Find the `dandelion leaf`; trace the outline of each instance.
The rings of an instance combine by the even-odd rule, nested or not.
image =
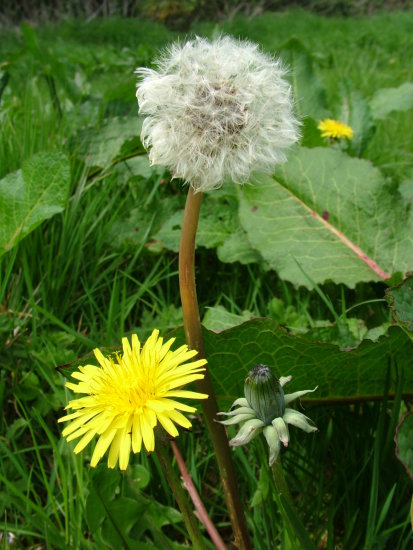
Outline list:
[[[71,145],[76,152],[79,158],[91,169],[102,169],[122,159],[127,158],[136,153],[142,154],[144,151],[140,141],[139,136],[141,125],[141,121],[135,117],[111,117],[104,120],[99,127],[88,128],[80,130]]]
[[[175,510],[145,497],[138,489],[145,487],[149,479],[149,472],[139,465],[131,466],[129,470],[130,476],[122,481],[122,477],[117,469],[111,471],[103,463],[96,470],[92,471],[89,486],[89,494],[86,501],[85,513],[88,526],[95,539],[104,543],[104,547],[116,550],[120,548],[127,548],[139,550],[148,550],[154,546],[148,543],[147,533],[152,532],[154,540],[161,535],[164,540],[169,540],[166,534],[161,531],[162,527],[170,525],[181,521],[181,514]],[[144,476],[143,485],[139,480],[136,484],[136,473],[140,477]],[[120,495],[118,489],[122,485],[122,494]]]
[[[391,113],[394,111],[406,111],[413,108],[413,83],[405,82],[405,83],[396,88],[386,88],[377,90],[370,102],[371,111],[374,119],[384,119]]]
[[[410,478],[413,480],[413,412],[409,412],[403,417],[396,430],[395,440],[396,444],[396,455],[399,460],[404,466]]]
[[[394,393],[398,377],[403,371],[404,379],[403,393],[407,396],[413,396],[413,370],[411,364],[411,339],[400,327],[392,326],[374,342],[369,339],[363,340],[357,348],[345,351],[340,349],[338,345],[327,342],[313,341],[309,332],[305,335],[291,334],[274,320],[261,318],[248,321],[242,324],[218,333],[203,328],[206,354],[216,394],[222,408],[243,395],[244,378],[254,365],[262,363],[272,367],[278,376],[292,375],[293,380],[286,391],[318,386],[317,392],[308,396],[310,400],[339,402],[345,400],[354,400],[378,398],[383,395],[387,373],[390,365],[390,394]]]
[[[70,169],[68,159],[62,153],[40,153],[30,158],[24,162],[22,168],[17,171],[6,176],[0,180],[0,256],[9,250],[44,221],[56,214],[63,211],[69,194],[70,180]]]
[[[329,280],[353,288],[357,282],[386,280],[398,272],[405,273],[413,267],[413,218],[410,206],[406,204],[401,195],[369,161],[353,158],[338,150],[327,148],[306,148],[302,147],[290,152],[288,162],[278,168],[275,177],[260,175],[253,185],[244,186],[241,191],[239,215],[241,223],[253,248],[258,251],[281,278],[309,288]]]
[[[396,286],[391,288],[386,291],[386,296],[392,311],[393,317],[397,323],[401,324],[406,327],[409,331],[413,331],[413,274],[410,274],[409,276]]]
[[[219,332],[226,329],[236,326],[254,317],[250,311],[243,311],[241,315],[233,313],[229,311],[221,305],[216,305],[207,309],[202,322],[203,326],[215,332]]]

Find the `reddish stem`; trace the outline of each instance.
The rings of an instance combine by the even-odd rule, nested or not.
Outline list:
[[[188,471],[184,460],[175,441],[171,441],[171,446],[184,482],[184,485],[187,490],[196,510],[196,515],[206,529],[212,541],[218,550],[226,550],[226,547],[214,524],[211,520],[194,485],[191,477]]]

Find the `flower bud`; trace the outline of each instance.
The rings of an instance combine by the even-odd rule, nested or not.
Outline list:
[[[244,393],[250,407],[255,411],[257,418],[261,419],[268,426],[275,418],[284,416],[285,406],[284,393],[281,385],[279,381],[272,371],[268,366],[262,364],[258,364],[250,371],[245,380],[244,387]]]

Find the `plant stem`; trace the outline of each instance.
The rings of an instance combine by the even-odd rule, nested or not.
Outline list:
[[[186,339],[189,347],[198,351],[198,358],[205,358],[205,353],[195,283],[194,263],[195,251],[195,241],[202,198],[202,193],[196,193],[190,186],[186,203],[182,228],[179,258],[179,272],[180,290]],[[224,427],[214,420],[218,411],[217,404],[210,375],[207,369],[203,380],[197,380],[197,388],[199,392],[206,393],[209,397],[201,402],[208,427],[215,450],[224,493],[235,539],[236,546],[241,550],[246,550],[251,548],[249,537],[237,485],[228,441]]]
[[[184,482],[184,485],[194,505],[196,510],[195,514],[204,526],[208,533],[217,550],[226,550],[226,547],[214,524],[211,520],[204,506],[202,501],[189,473],[184,460],[175,441],[171,441],[170,444],[175,457]]]
[[[292,503],[290,492],[286,482],[281,461],[279,455],[277,459],[272,466],[273,477],[276,489],[279,495],[282,495]]]
[[[316,546],[310,538],[304,526],[300,520],[290,493],[284,474],[280,457],[280,455],[272,466],[272,470],[275,487],[277,492],[276,496],[280,511],[286,526],[286,531],[290,538],[290,543],[294,544],[297,538],[303,550],[317,550]]]
[[[186,494],[176,473],[173,468],[167,448],[164,439],[158,436],[157,438],[156,453],[159,461],[181,511],[185,525],[192,543],[192,547],[196,550],[205,550],[206,546],[196,518],[191,507]]]

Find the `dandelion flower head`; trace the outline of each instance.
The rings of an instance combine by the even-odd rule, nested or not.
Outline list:
[[[66,382],[67,387],[85,396],[70,401],[66,408],[75,411],[58,420],[59,422],[72,421],[63,431],[63,435],[69,441],[81,438],[74,450],[75,454],[81,452],[96,435],[98,439],[91,458],[91,466],[95,467],[110,446],[107,465],[114,469],[119,458],[119,468],[124,471],[128,466],[131,449],[135,453],[140,453],[143,444],[148,452],[154,451],[155,445],[154,430],[158,423],[174,438],[179,434],[175,424],[187,428],[191,427],[191,423],[180,411],[191,413],[195,412],[195,408],[179,402],[175,398],[203,399],[208,395],[180,389],[184,385],[204,377],[206,359],[190,361],[198,353],[184,345],[174,351],[170,349],[175,339],[173,338],[164,343],[156,329],[142,347],[136,334],[132,335],[131,346],[127,338],[122,339],[123,353],[114,357],[105,357],[98,348],[93,351],[100,366],[87,365],[81,366],[71,375],[78,383]]]
[[[197,191],[206,191],[220,187],[226,178],[241,184],[248,182],[253,171],[272,173],[275,165],[286,161],[285,150],[297,141],[299,124],[293,113],[293,100],[291,87],[285,79],[286,71],[278,60],[259,51],[258,46],[248,41],[238,41],[229,37],[221,37],[211,42],[198,37],[183,44],[174,44],[158,59],[156,69],[140,68],[136,71],[140,78],[137,88],[137,96],[141,115],[145,115],[141,135],[143,144],[148,149],[151,163],[169,167],[174,178],[181,178]]]
[[[325,119],[318,124],[318,128],[321,132],[321,136],[324,137],[334,139],[339,139],[344,138],[348,140],[352,139],[354,134],[353,129],[349,126],[339,121],[332,119]]]

